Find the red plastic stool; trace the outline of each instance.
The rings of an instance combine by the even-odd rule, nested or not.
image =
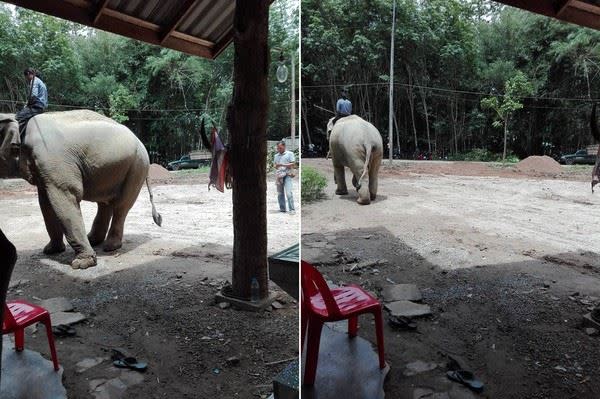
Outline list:
[[[350,337],[356,337],[358,328],[358,316],[367,313],[372,313],[375,318],[379,363],[380,370],[385,368],[382,306],[379,301],[359,286],[354,285],[330,289],[320,273],[309,262],[302,261],[302,301],[301,305],[302,311],[301,316],[302,320],[301,345],[304,345],[305,330],[308,326],[307,339],[308,339],[304,380],[304,385],[313,385],[315,380],[318,358],[321,332],[324,323],[348,319],[348,333]]]
[[[5,309],[5,314],[2,326],[2,334],[14,333],[15,339],[15,351],[22,351],[24,348],[24,329],[28,326],[40,322],[45,325],[48,340],[52,359],[55,371],[59,371],[59,366],[54,341],[50,316],[49,312],[45,309],[39,306],[31,304],[26,301],[14,301],[6,302]]]

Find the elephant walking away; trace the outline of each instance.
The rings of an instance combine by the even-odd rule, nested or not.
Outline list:
[[[83,269],[96,265],[96,253],[92,247],[104,243],[104,251],[114,251],[122,246],[123,231],[126,216],[133,205],[145,181],[149,191],[153,217],[156,224],[161,226],[162,218],[155,209],[150,185],[148,181],[149,157],[144,145],[128,128],[104,116],[89,110],[44,113],[35,116],[29,122],[22,142],[14,114],[0,114],[0,161],[7,162],[11,157],[18,156],[21,176],[31,184],[37,186],[39,202],[50,241],[43,250],[46,255],[64,251],[63,235],[76,254],[71,266],[75,269]],[[90,231],[86,236],[80,205],[82,200],[98,203],[98,210]]]
[[[332,158],[334,169],[334,176],[337,186],[336,195],[344,195],[348,193],[345,178],[345,167],[349,168],[353,175],[352,182],[359,195],[357,202],[362,205],[366,205],[376,199],[378,187],[378,174],[383,155],[383,145],[382,138],[378,130],[370,123],[356,115],[351,115],[341,118],[333,125],[333,117],[328,124],[327,131],[331,132],[329,138],[330,154]]]

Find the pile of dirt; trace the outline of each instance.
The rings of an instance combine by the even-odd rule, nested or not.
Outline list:
[[[525,172],[529,172],[547,174],[558,174],[562,172],[562,168],[560,164],[556,161],[550,157],[545,155],[543,156],[530,156],[517,163],[516,168],[520,170]]]
[[[148,176],[151,180],[160,180],[169,179],[172,177],[169,171],[160,165],[158,164],[153,164],[155,163],[151,164],[149,169]]]

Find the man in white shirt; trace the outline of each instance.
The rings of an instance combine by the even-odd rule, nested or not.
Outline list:
[[[290,151],[286,151],[286,146],[284,141],[280,141],[277,145],[277,152],[274,157],[274,162],[280,212],[286,212],[286,196],[287,200],[288,210],[291,214],[295,213],[292,189],[292,178],[294,175],[293,170],[295,166],[295,158],[294,153]]]

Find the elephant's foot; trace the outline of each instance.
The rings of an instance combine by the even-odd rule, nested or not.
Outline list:
[[[347,195],[348,193],[347,188],[346,190],[336,189],[335,194],[338,195]]]
[[[60,253],[64,252],[66,248],[63,242],[53,242],[51,241],[44,247],[43,252],[44,254],[48,255]]]
[[[91,255],[87,254],[89,255],[79,255],[72,261],[71,266],[74,269],[86,269],[97,265],[97,261],[95,253]]]
[[[376,198],[376,194],[371,193],[370,196],[371,201],[375,200]]]
[[[102,243],[105,239],[105,237],[96,236],[92,234],[88,234],[88,239],[91,246],[96,246]]]
[[[359,197],[357,200],[357,203],[361,205],[369,205],[371,201],[367,198],[368,199],[364,199]]]
[[[120,240],[112,239],[108,239],[105,243],[102,249],[106,252],[111,252],[116,250],[122,247],[122,241]]]

